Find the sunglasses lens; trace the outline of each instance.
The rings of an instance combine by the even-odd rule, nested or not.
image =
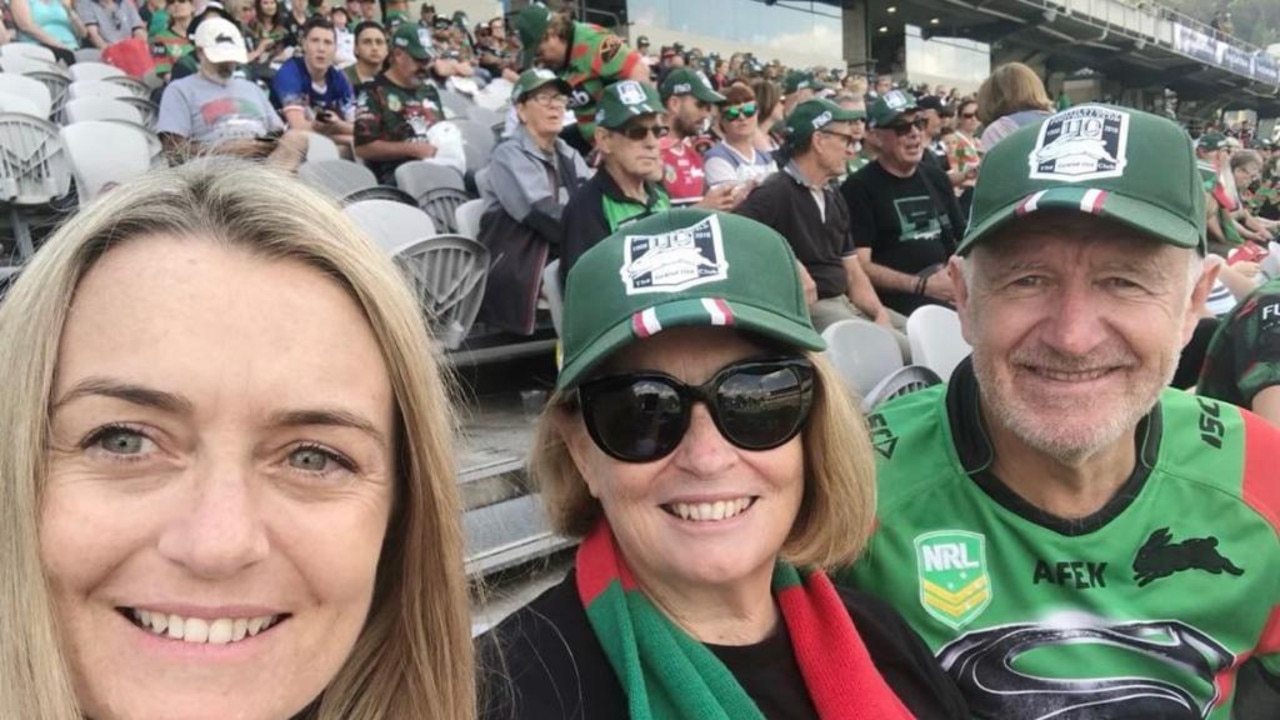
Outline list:
[[[742,106],[742,112],[745,117],[751,117],[755,115],[757,109],[755,103],[749,103]]]
[[[593,439],[601,449],[614,458],[629,462],[647,462],[663,457],[673,451],[682,438],[687,427],[688,415],[682,398],[670,382],[656,378],[621,377],[585,384],[581,391],[584,420]]]
[[[738,369],[723,378],[716,396],[718,422],[723,435],[734,444],[747,450],[761,450],[773,448],[783,444],[795,436],[806,420],[812,397],[812,370],[804,366],[781,366],[770,364],[762,364]]]

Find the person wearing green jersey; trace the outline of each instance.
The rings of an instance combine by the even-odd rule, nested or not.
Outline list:
[[[591,149],[595,136],[595,115],[605,88],[622,80],[650,82],[650,70],[641,53],[630,48],[615,34],[597,25],[574,21],[568,13],[553,13],[539,3],[522,8],[513,18],[523,49],[522,61],[525,68],[538,64],[554,71],[571,86],[570,107],[577,119],[577,132],[567,132],[562,137],[585,155]]]
[[[864,557],[839,579],[881,596],[908,618],[964,693],[972,715],[985,719],[1198,718],[1204,720],[1261,720],[1280,716],[1280,429],[1250,413],[1213,399],[1166,389],[1216,272],[1201,256],[1205,243],[1204,198],[1191,144],[1180,126],[1162,117],[1118,107],[1090,104],[1072,108],[1015,131],[987,154],[975,190],[972,225],[949,263],[963,334],[974,350],[948,382],[883,404],[869,419],[879,464],[878,528]]]
[[[1197,393],[1249,409],[1280,427],[1280,279],[1273,279],[1257,289],[1239,305],[1221,323],[1210,344],[1197,387]]]
[[[603,94],[595,121],[595,138],[601,159],[600,170],[572,195],[563,213],[565,223],[559,270],[562,280],[579,257],[588,249],[626,224],[671,208],[671,202],[662,185],[662,166],[660,140],[670,132],[663,122],[663,105],[656,89],[650,85],[628,80],[609,86]]]
[[[354,135],[355,154],[367,163],[383,183],[388,183],[393,179],[395,169],[404,162],[434,157],[438,149],[428,141],[428,129],[445,116],[437,88],[429,81],[430,65],[434,57],[423,41],[424,31],[411,23],[403,23],[392,33],[388,66],[373,82],[362,86],[357,96]]]

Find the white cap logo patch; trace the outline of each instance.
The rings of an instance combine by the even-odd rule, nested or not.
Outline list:
[[[638,82],[629,80],[617,83],[617,91],[620,101],[627,105],[643,104],[647,99],[643,88]]]
[[[715,216],[711,216],[694,225],[660,235],[642,236],[627,236],[625,245],[624,261],[620,274],[627,295],[654,293],[674,293],[702,284],[727,279],[728,263],[724,256],[720,224]]]
[[[824,111],[824,112],[815,117],[812,121],[813,128],[820,129],[832,121],[832,115],[830,111]]]
[[[1084,106],[1064,111],[1045,120],[1040,129],[1037,141],[1028,158],[1031,179],[1050,180],[1062,182],[1078,182],[1123,176],[1127,161],[1126,151],[1130,117],[1129,113],[1105,107]]]

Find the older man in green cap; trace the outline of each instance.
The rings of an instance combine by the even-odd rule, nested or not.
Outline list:
[[[1204,199],[1190,141],[1180,126],[1154,115],[1108,105],[1081,105],[1018,130],[987,154],[975,191],[971,226],[950,266],[962,329],[974,352],[944,384],[891,401],[869,419],[879,457],[878,526],[864,558],[846,578],[900,608],[959,685],[978,718],[1195,718],[1225,720],[1276,718],[1280,662],[1280,431],[1250,413],[1217,401],[1166,388],[1215,276],[1201,255],[1205,241]]]
[[[615,34],[597,25],[575,21],[565,12],[554,13],[538,2],[525,7],[515,14],[512,22],[518,32],[523,51],[523,67],[527,69],[536,64],[554,71],[571,86],[570,105],[578,120],[577,133],[567,132],[563,137],[585,154],[590,150],[593,139],[596,109],[605,87],[621,80],[650,81],[650,70],[641,53],[630,48]]]
[[[814,324],[820,331],[842,319],[863,318],[893,329],[894,320],[879,299],[859,262],[849,227],[849,209],[830,181],[842,174],[853,146],[852,123],[860,117],[855,111],[846,110],[828,100],[816,99],[802,103],[785,119],[786,137],[780,152],[785,161],[783,169],[765,179],[739,206],[737,212],[774,228],[788,240],[799,262],[802,279],[811,290],[809,310]],[[910,352],[904,335],[894,331],[905,356]]]
[[[366,162],[382,182],[389,182],[396,167],[407,161],[434,157],[437,149],[427,141],[427,130],[444,116],[438,91],[430,81],[430,67],[433,57],[424,39],[425,29],[410,23],[402,23],[392,34],[387,67],[371,84],[362,87],[358,95],[354,139],[357,155]]]

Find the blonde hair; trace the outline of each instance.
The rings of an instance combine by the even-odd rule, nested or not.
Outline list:
[[[383,352],[397,407],[397,488],[368,619],[347,660],[319,698],[301,716],[308,720],[467,719],[475,716],[472,651],[458,493],[454,482],[453,425],[447,390],[415,300],[389,259],[374,248],[331,202],[283,174],[240,161],[210,160],[152,174],[118,187],[68,221],[35,256],[0,305],[0,374],[8,385],[0,398],[0,427],[6,428],[0,455],[0,607],[0,717],[30,720],[80,720],[39,554],[38,526],[49,444],[46,426],[60,339],[76,287],[89,268],[112,247],[139,237],[156,234],[231,246],[267,259],[293,259],[314,267],[347,290],[363,310]]]
[[[976,97],[979,118],[984,124],[989,124],[1000,118],[1017,112],[1029,110],[1051,110],[1053,105],[1040,78],[1030,67],[1018,62],[1011,62],[998,67],[981,83]]]
[[[875,488],[875,466],[869,431],[842,380],[823,355],[805,353],[816,367],[814,402],[808,423],[801,435],[805,462],[805,490],[800,510],[779,556],[796,565],[833,569],[850,564],[861,554],[874,522]],[[600,502],[592,496],[569,451],[564,433],[571,423],[582,423],[570,394],[558,393],[548,405],[536,427],[529,467],[530,476],[541,492],[553,530],[574,538],[586,535],[604,513]]]

